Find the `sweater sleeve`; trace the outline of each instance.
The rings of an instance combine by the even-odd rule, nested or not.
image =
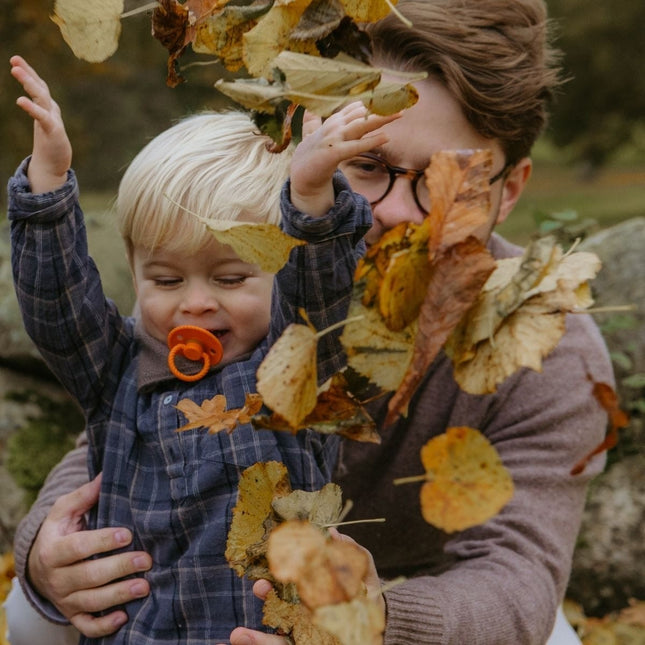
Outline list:
[[[27,598],[37,611],[49,620],[59,623],[67,623],[66,619],[59,613],[53,605],[40,596],[30,584],[27,574],[27,563],[30,552],[41,525],[46,518],[56,500],[61,496],[75,490],[89,481],[87,463],[87,438],[84,432],[77,439],[75,449],[69,452],[49,474],[39,493],[35,502],[27,514],[18,525],[14,539],[14,554],[16,575]]]
[[[500,513],[484,524],[446,537],[442,564],[435,568],[436,575],[415,577],[386,593],[388,613],[385,645],[415,642],[441,645],[467,643],[490,645],[502,643],[544,644],[550,634],[557,609],[565,593],[589,482],[603,468],[605,456],[596,457],[581,475],[571,475],[572,467],[602,441],[608,420],[605,412],[592,395],[593,380],[614,384],[611,366],[603,340],[587,316],[568,316],[568,332],[556,350],[544,361],[542,373],[524,369],[502,386],[494,397],[470,397],[459,394],[447,426],[468,425],[479,428],[496,448],[514,483],[514,496]],[[421,396],[411,424],[431,415],[432,399]]]

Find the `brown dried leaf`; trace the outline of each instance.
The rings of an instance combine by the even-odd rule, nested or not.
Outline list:
[[[273,516],[272,502],[275,498],[289,494],[291,490],[288,474],[285,466],[279,462],[259,462],[245,469],[240,478],[237,503],[233,510],[233,516],[228,535],[225,556],[230,565],[239,576],[246,575],[251,577],[249,569],[262,564],[266,550],[266,541],[272,525],[269,519]],[[268,568],[264,576],[268,576]],[[263,577],[261,573],[256,577]]]
[[[271,590],[265,600],[263,609],[264,615],[262,623],[278,630],[282,633],[290,635],[296,645],[342,645],[339,640],[326,631],[313,624],[311,612],[301,603],[293,603],[280,599],[274,590]]]
[[[488,181],[492,164],[492,154],[490,150],[467,150],[455,151],[449,150],[438,152],[432,155],[430,163],[425,172],[425,177],[431,200],[431,211],[428,216],[430,223],[429,255],[431,260],[438,248],[448,248],[473,236],[485,244],[490,228],[490,187]]]
[[[383,645],[383,633],[385,629],[385,616],[374,600],[368,597],[359,597],[346,602],[318,607],[313,613],[313,622],[338,638],[342,645]]]
[[[495,261],[482,243],[473,236],[444,250],[436,257],[432,265],[432,272],[418,319],[418,331],[415,338],[413,356],[402,382],[388,404],[388,412],[384,422],[386,426],[394,422],[400,414],[405,414],[410,400],[427,371],[453,330],[476,299],[482,287],[495,267]]]
[[[513,495],[513,483],[496,450],[479,431],[466,427],[451,427],[443,434],[429,440],[421,449],[421,458],[428,480],[422,487],[420,495],[422,513],[425,521],[449,533],[466,529],[486,521],[498,513]]]
[[[180,432],[200,427],[207,427],[210,435],[225,430],[230,433],[240,424],[250,423],[252,416],[258,412],[262,405],[262,398],[257,394],[247,393],[245,399],[245,405],[241,408],[226,410],[226,399],[224,395],[216,395],[210,399],[204,400],[200,406],[190,399],[181,399],[176,406],[190,421],[176,430]]]
[[[368,558],[364,551],[354,543],[337,541],[326,537],[321,530],[315,527],[310,522],[293,520],[283,523],[272,531],[268,541],[267,557],[272,574],[281,582],[291,582],[295,583],[302,602],[311,609],[322,606],[352,600],[363,588],[363,579],[368,569]]]
[[[336,373],[329,382],[329,387],[318,394],[316,406],[313,411],[306,416],[295,429],[284,419],[274,412],[270,415],[256,415],[252,420],[254,426],[259,429],[269,429],[277,431],[288,431],[294,433],[301,429],[310,428],[324,434],[337,434],[356,441],[380,443],[380,436],[376,430],[376,424],[361,404],[347,389],[347,383],[342,373]]]

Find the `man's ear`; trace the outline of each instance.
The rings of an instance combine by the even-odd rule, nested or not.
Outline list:
[[[507,217],[514,208],[522,193],[532,173],[532,160],[528,157],[523,157],[516,165],[512,167],[504,181],[500,202],[496,224],[501,224]]]

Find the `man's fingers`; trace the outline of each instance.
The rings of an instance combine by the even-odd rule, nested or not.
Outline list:
[[[86,636],[90,638],[96,638],[109,635],[113,633],[128,621],[128,617],[125,611],[119,610],[98,618],[89,614],[78,614],[72,617],[70,621],[76,628]]]
[[[253,586],[253,592],[256,597],[264,601],[269,592],[273,589],[273,585],[269,581],[265,579],[260,579],[255,582]]]
[[[244,628],[239,627],[234,629],[230,636],[231,645],[288,645],[289,641],[285,638],[281,636],[273,634],[269,634]]]
[[[57,574],[56,585],[60,594],[69,598],[73,597],[76,590],[95,592],[100,589],[103,593],[107,593],[103,587],[123,577],[141,573],[150,569],[152,563],[149,555],[143,552],[129,552],[106,557],[83,561],[76,564],[59,569]],[[120,603],[116,602],[104,602],[101,608],[103,609]],[[83,611],[95,611],[98,609],[83,606]],[[135,597],[146,595],[147,591],[142,593],[136,593]],[[123,595],[127,596],[124,587],[119,589]],[[140,581],[130,580],[125,582],[129,584]],[[113,592],[112,585],[108,592]]]
[[[142,578],[127,579],[100,587],[84,590],[70,594],[65,600],[64,605],[65,613],[70,616],[88,612],[94,613],[103,611],[120,605],[124,605],[133,600],[147,596],[150,591],[149,582]]]
[[[48,519],[55,522],[61,521],[78,524],[79,519],[81,518],[97,503],[99,495],[101,482],[101,475],[99,474],[96,478],[71,492],[58,498],[51,509]],[[77,526],[69,532],[72,532],[79,530]]]

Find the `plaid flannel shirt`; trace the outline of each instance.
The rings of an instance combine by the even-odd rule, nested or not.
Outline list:
[[[198,644],[228,642],[230,631],[238,625],[261,629],[261,603],[252,595],[252,582],[239,577],[228,567],[224,553],[241,471],[259,461],[279,460],[286,465],[293,489],[316,490],[331,479],[339,440],[308,430],[296,434],[255,430],[248,423],[229,434],[210,435],[202,428],[176,433],[185,420],[175,406],[183,397],[199,403],[219,393],[225,395],[228,409],[243,406],[246,392],[255,392],[255,373],[271,343],[289,323],[297,320],[297,308],[303,307],[318,330],[345,318],[356,260],[365,248],[361,239],[372,221],[368,204],[350,191],[341,174],[335,175],[336,205],[325,217],[316,220],[296,211],[290,203],[288,182],[281,197],[284,230],[311,243],[296,249],[274,283],[271,328],[268,337],[248,356],[214,369],[198,383],[181,383],[159,367],[158,376],[141,385],[140,363],[147,350],[161,354],[155,340],[138,333],[133,317],[122,317],[112,302],[104,297],[98,272],[89,254],[75,175],[70,170],[66,184],[54,193],[32,195],[26,176],[27,159],[9,182],[9,218],[11,222],[12,262],[16,290],[26,328],[53,372],[78,402],[86,415],[90,443],[89,476],[104,472],[99,503],[90,516],[89,528],[125,525],[135,533],[130,549],[150,552],[154,565],[146,575],[152,589],[148,597],[127,604],[128,623],[113,635],[98,639],[81,638],[81,643]],[[342,366],[343,358],[338,351],[337,333],[322,338],[319,347],[319,377],[323,381]]]

